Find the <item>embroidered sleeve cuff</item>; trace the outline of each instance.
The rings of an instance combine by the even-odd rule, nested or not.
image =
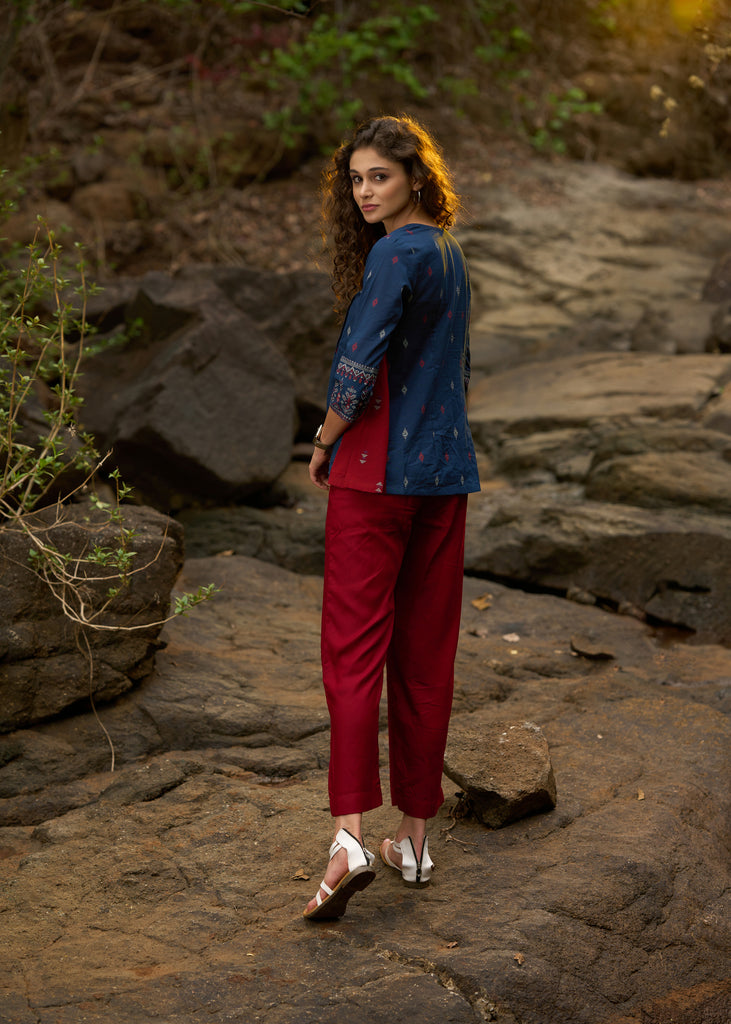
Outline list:
[[[368,404],[376,382],[378,372],[377,368],[361,365],[343,355],[338,364],[328,404],[340,417],[348,422],[353,422],[364,412]]]

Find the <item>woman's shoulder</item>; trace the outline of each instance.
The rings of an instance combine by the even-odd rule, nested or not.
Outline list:
[[[415,223],[403,226],[383,236],[376,241],[369,254],[376,259],[399,257],[414,257],[418,258],[425,252],[431,251],[440,244],[440,239],[447,233],[439,227]]]

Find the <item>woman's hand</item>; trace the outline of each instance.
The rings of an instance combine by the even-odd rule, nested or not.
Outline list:
[[[312,483],[319,488],[325,490],[329,490],[329,483],[328,483],[330,464],[331,452],[315,447],[313,453],[309,466],[309,473]]]

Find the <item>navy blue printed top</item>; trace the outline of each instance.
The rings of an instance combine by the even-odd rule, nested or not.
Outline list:
[[[470,371],[469,338],[470,287],[465,258],[457,241],[445,229],[410,223],[377,240],[367,257],[362,288],[351,303],[333,360],[328,393],[328,405],[345,420],[354,424],[369,407],[384,356],[388,372],[388,402],[387,451],[384,484],[375,488],[393,494],[427,495],[469,493],[480,489],[473,442],[467,419],[466,394]],[[335,475],[339,444],[331,459],[331,478]]]

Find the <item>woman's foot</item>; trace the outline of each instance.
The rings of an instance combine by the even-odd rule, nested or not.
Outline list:
[[[375,874],[373,867],[374,857],[364,846],[361,839],[353,835],[346,828],[340,828],[330,849],[330,858],[325,875],[316,895],[308,904],[302,915],[309,919],[332,919],[341,917],[345,912],[349,900],[355,892],[362,890],[373,881]]]
[[[425,836],[418,844],[409,835],[400,839],[385,839],[380,848],[381,859],[388,866],[400,872],[405,884],[410,886],[419,887],[428,883],[434,866],[428,851],[428,841]]]
[[[330,890],[334,890],[343,877],[347,874],[348,870],[347,852],[342,848],[329,860],[323,881],[328,886]],[[321,883],[318,893],[307,905],[305,911],[305,915],[312,912],[317,906],[317,895],[319,895],[322,901],[326,899],[328,894]]]

